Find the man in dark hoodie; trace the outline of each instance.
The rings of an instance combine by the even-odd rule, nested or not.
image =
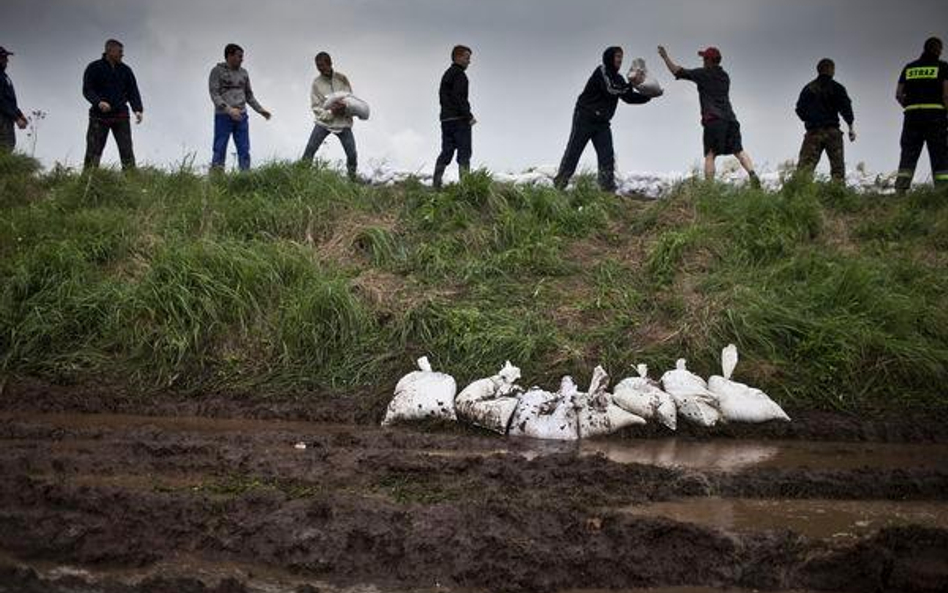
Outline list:
[[[466,46],[458,45],[452,49],[452,63],[442,76],[439,90],[442,149],[437,159],[433,177],[433,188],[441,189],[444,171],[453,158],[456,150],[460,177],[469,173],[472,153],[472,137],[471,128],[477,122],[472,114],[468,96],[469,85],[466,70],[470,65],[472,50]]]
[[[643,80],[633,79],[626,80],[619,73],[624,53],[620,47],[609,47],[604,51],[601,64],[593,71],[575,105],[570,136],[554,182],[555,188],[564,189],[575,171],[585,146],[591,140],[596,151],[598,163],[598,182],[601,189],[607,192],[616,192],[616,187],[614,171],[615,161],[610,122],[615,113],[619,99],[630,104],[644,104],[652,99],[635,91],[633,84],[640,84]]]
[[[800,152],[798,164],[798,172],[811,175],[825,149],[830,163],[832,180],[840,182],[845,180],[844,144],[839,119],[840,114],[846,122],[849,129],[848,134],[851,142],[855,141],[854,118],[851,101],[844,86],[834,80],[835,64],[831,59],[823,58],[817,65],[818,77],[806,85],[801,92],[796,107],[796,113],[805,125],[806,133]]]
[[[940,59],[943,47],[942,40],[933,36],[925,42],[922,56],[904,67],[899,78],[896,93],[897,102],[905,109],[901,139],[901,156],[896,185],[897,192],[903,193],[910,188],[916,167],[923,145],[927,145],[931,163],[933,180],[937,187],[948,187],[948,63]]]
[[[12,152],[15,147],[15,126],[25,130],[28,124],[27,120],[18,106],[13,84],[6,72],[9,56],[15,55],[0,46],[0,150]]]
[[[138,125],[143,120],[143,106],[136,79],[130,67],[123,63],[124,48],[121,42],[111,39],[106,42],[103,57],[87,65],[83,78],[83,95],[90,104],[87,144],[84,165],[88,169],[98,167],[110,130],[116,141],[123,170],[133,169],[135,165],[128,105],[132,107]]]
[[[759,188],[760,182],[750,157],[743,149],[740,126],[729,99],[730,83],[729,74],[721,67],[722,55],[716,47],[710,47],[697,53],[703,60],[703,67],[692,69],[686,69],[678,65],[671,59],[663,46],[659,46],[658,51],[670,72],[678,79],[692,81],[697,85],[701,112],[701,120],[703,128],[704,170],[706,179],[710,181],[715,178],[715,160],[717,156],[734,155],[748,174],[752,187]]]

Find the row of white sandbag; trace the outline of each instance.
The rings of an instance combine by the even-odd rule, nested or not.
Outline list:
[[[655,420],[672,430],[676,429],[678,415],[699,426],[713,426],[719,422],[762,422],[770,420],[790,420],[786,413],[762,391],[730,380],[737,361],[737,349],[731,344],[722,351],[722,376],[714,376],[707,382],[686,369],[684,359],[678,360],[676,369],[666,372],[659,383],[648,378],[646,365],[637,365],[639,376],[622,379],[611,394],[607,392],[608,376],[601,366],[595,368],[589,390],[580,392],[571,377],[563,377],[559,391],[551,392],[535,387],[525,391],[517,383],[521,372],[508,361],[497,375],[473,382],[458,395],[455,380],[450,375],[432,371],[427,358],[418,359],[420,370],[408,374],[399,381],[382,424],[429,418],[465,421],[503,434],[522,435],[548,439],[571,440],[610,433],[622,428]]]

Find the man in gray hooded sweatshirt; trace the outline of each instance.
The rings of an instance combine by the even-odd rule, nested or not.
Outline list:
[[[241,170],[248,170],[250,166],[250,148],[247,104],[266,119],[270,119],[271,113],[260,105],[254,96],[247,71],[241,67],[243,59],[243,49],[235,44],[228,44],[224,50],[225,61],[217,64],[211,71],[209,79],[209,90],[211,99],[215,107],[215,117],[212,168],[223,169],[225,162],[225,153],[230,136],[233,136],[238,155],[238,165]]]

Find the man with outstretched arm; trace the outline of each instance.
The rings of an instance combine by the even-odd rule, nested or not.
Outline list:
[[[8,57],[15,55],[4,48],[0,46],[0,151],[13,152],[16,142],[15,127],[19,127],[21,130],[27,127],[27,120],[18,106],[17,100],[12,81],[6,73],[8,62]]]
[[[834,181],[843,182],[845,177],[844,142],[839,120],[840,115],[848,125],[848,135],[851,142],[855,141],[854,117],[851,100],[844,86],[834,80],[835,72],[835,64],[830,58],[822,58],[817,65],[817,77],[803,88],[798,99],[795,110],[798,116],[804,123],[806,132],[800,152],[797,172],[811,176],[820,159],[824,150],[827,154],[831,169],[831,177]]]
[[[98,168],[110,131],[116,141],[123,170],[134,169],[136,164],[134,154],[128,104],[132,108],[137,124],[143,121],[143,105],[135,76],[131,68],[124,63],[124,46],[119,40],[108,39],[102,58],[89,64],[83,75],[83,95],[90,104],[87,144],[84,164],[85,168]]]
[[[339,139],[347,157],[347,172],[350,180],[355,182],[357,171],[357,153],[355,139],[352,131],[353,118],[347,111],[346,106],[341,100],[328,109],[323,107],[328,96],[337,92],[352,92],[351,84],[345,75],[334,70],[331,56],[325,52],[319,52],[314,59],[319,74],[313,81],[311,89],[311,107],[315,115],[315,124],[301,160],[307,163],[311,163],[317,151],[325,139],[331,134],[336,135]]]
[[[232,43],[225,46],[224,53],[225,61],[219,63],[211,70],[209,78],[209,89],[210,97],[215,109],[212,169],[223,170],[225,163],[227,143],[232,135],[238,155],[238,166],[241,171],[250,169],[250,150],[248,105],[267,120],[271,119],[271,113],[260,105],[255,97],[251,86],[248,72],[242,66],[244,51],[240,46]]]
[[[564,189],[575,171],[585,146],[591,140],[596,151],[598,163],[598,182],[601,189],[607,192],[616,192],[614,151],[611,130],[611,121],[620,99],[628,104],[645,104],[652,98],[636,92],[634,85],[642,83],[641,79],[624,79],[619,73],[623,58],[622,48],[613,46],[606,49],[602,56],[602,63],[593,71],[575,105],[570,136],[554,182],[555,188]]]
[[[704,167],[706,180],[713,180],[715,175],[715,157],[723,155],[734,155],[748,174],[752,187],[759,188],[760,182],[750,157],[743,149],[739,122],[732,108],[729,97],[730,83],[729,74],[721,67],[722,55],[716,47],[710,47],[697,53],[703,60],[703,66],[695,69],[686,69],[678,65],[671,59],[663,46],[658,46],[658,52],[669,70],[678,79],[691,81],[697,84],[701,109],[701,119],[704,130],[703,139],[705,160]]]
[[[896,182],[896,191],[903,194],[910,188],[922,147],[926,144],[931,162],[933,180],[936,187],[948,187],[948,63],[939,59],[944,45],[939,38],[932,37],[925,41],[922,57],[904,66],[897,85],[896,98],[905,111],[901,139],[901,157]]]
[[[437,159],[433,177],[433,188],[441,189],[444,171],[453,158],[456,150],[459,174],[462,178],[469,172],[472,153],[472,126],[477,122],[472,114],[468,96],[469,83],[466,71],[470,64],[472,51],[469,47],[458,45],[451,50],[452,64],[443,74],[439,88],[440,114],[442,149]]]

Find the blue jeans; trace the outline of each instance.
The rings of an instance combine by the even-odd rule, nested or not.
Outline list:
[[[302,159],[304,162],[311,163],[317,151],[325,139],[331,134],[337,135],[345,152],[347,159],[347,171],[350,179],[354,179],[357,171],[357,152],[355,140],[351,128],[344,128],[338,132],[333,132],[323,126],[315,125],[304,151]]]
[[[235,121],[227,114],[215,114],[212,167],[219,168],[224,168],[227,147],[230,136],[233,136],[234,142],[238,155],[238,165],[240,170],[248,170],[250,166],[250,148],[248,115],[245,111],[240,120]]]

